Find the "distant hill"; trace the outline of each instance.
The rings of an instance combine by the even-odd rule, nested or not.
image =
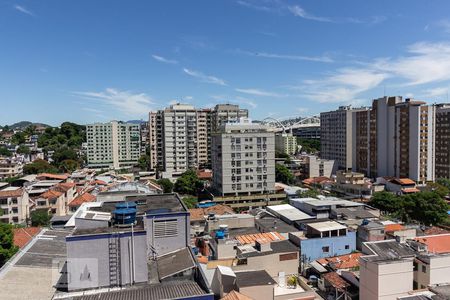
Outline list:
[[[145,123],[147,121],[141,120],[128,120],[130,121],[126,121],[126,123],[139,124]]]
[[[51,126],[46,124],[40,123],[35,123],[27,121],[20,121],[22,122],[18,122],[8,126],[14,130],[24,129],[31,125],[33,125],[41,127],[51,127]]]

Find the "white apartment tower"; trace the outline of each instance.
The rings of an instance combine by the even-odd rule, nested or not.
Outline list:
[[[190,105],[182,104],[174,104],[168,108],[154,112],[150,112],[149,121],[151,168],[158,172],[163,178],[176,178],[189,169],[203,167],[209,167],[211,163],[211,133],[217,130],[218,127],[229,121],[235,121],[244,116],[248,116],[248,111],[244,109],[239,109],[238,105],[232,105],[224,104],[216,105],[214,109],[197,109]]]
[[[137,163],[141,153],[140,128],[139,124],[124,123],[116,121],[112,121],[108,123],[98,123],[86,125],[87,145],[87,158],[88,166],[94,168],[112,168],[116,169],[133,166]]]
[[[364,110],[364,108],[355,109],[350,106],[341,106],[337,111],[324,112],[320,114],[321,147],[320,156],[322,159],[333,160],[336,162],[338,170],[339,169],[347,170],[352,168],[353,150],[354,146],[352,136],[353,127],[352,116],[353,112]]]
[[[237,123],[228,123],[222,126],[221,132],[212,134],[212,157],[213,179],[213,187],[217,194],[222,196],[231,195],[246,195],[258,193],[273,193],[275,185],[275,140],[273,132],[268,132],[265,126],[252,123],[246,119],[242,119]]]

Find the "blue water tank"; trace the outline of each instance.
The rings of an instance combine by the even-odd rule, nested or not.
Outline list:
[[[125,225],[125,226],[134,224],[136,221],[136,212],[137,214],[136,204],[133,202],[126,202],[124,203],[120,203],[116,205],[116,209],[112,212],[114,223],[116,225]]]

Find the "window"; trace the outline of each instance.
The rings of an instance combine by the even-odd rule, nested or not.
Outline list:
[[[426,266],[424,265],[422,265],[422,272],[425,273],[426,273]]]
[[[346,250],[350,249],[349,245],[345,245],[345,248]]]
[[[414,261],[413,264],[413,268],[414,266],[413,270],[416,271],[418,270],[418,263]]]
[[[324,253],[329,253],[329,246],[326,246],[322,247],[323,254]]]
[[[159,220],[154,222],[154,234],[155,238],[162,238],[166,237],[177,236],[178,232],[177,231],[177,219],[170,219],[168,220]]]

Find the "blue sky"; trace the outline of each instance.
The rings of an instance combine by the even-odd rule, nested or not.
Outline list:
[[[368,105],[372,99],[386,94],[407,96],[432,102],[446,102],[450,78],[450,1],[316,1],[261,0],[193,1],[106,1],[82,0],[0,1],[0,124],[10,124],[24,119],[57,125],[66,120],[85,124],[96,121],[146,119],[148,111],[165,107],[174,102],[190,103],[198,107],[208,107],[220,103],[237,103],[249,109],[252,118],[302,116],[312,115],[347,104]]]

